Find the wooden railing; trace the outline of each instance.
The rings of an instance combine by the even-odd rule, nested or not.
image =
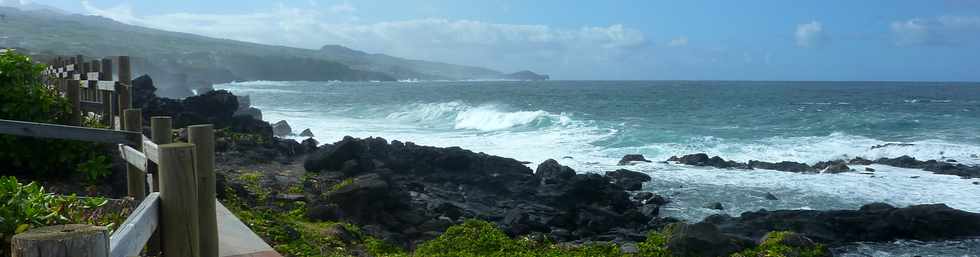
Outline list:
[[[71,113],[70,125],[81,125],[82,119],[85,113],[89,112],[101,114],[101,123],[111,128],[120,128],[120,121],[112,117],[121,117],[124,110],[131,108],[131,73],[129,56],[122,56],[86,62],[82,55],[66,58],[58,57],[50,61],[47,69],[42,72],[49,86],[56,88],[68,98],[72,106]],[[113,58],[117,65],[114,73]]]
[[[72,256],[115,257],[139,256],[145,250],[148,256],[217,257],[218,246],[214,169],[214,136],[212,124],[188,126],[188,143],[173,143],[172,122],[170,117],[151,117],[151,139],[142,135],[142,115],[140,109],[132,109],[128,58],[120,56],[118,80],[112,80],[111,61],[105,60],[84,63],[80,55],[66,59],[59,58],[44,72],[46,81],[72,102],[73,126],[4,120],[0,120],[0,134],[43,138],[64,139],[117,144],[120,155],[127,163],[127,183],[128,195],[142,202],[110,237],[103,227],[76,225],[66,225],[33,229],[11,238],[13,257],[39,256],[62,257]],[[101,111],[103,121],[112,129],[103,129],[80,127],[83,98],[100,107],[90,111]],[[97,81],[87,80],[96,77]]]

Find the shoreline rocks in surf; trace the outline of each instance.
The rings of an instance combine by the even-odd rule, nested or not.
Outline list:
[[[884,242],[902,239],[911,240],[931,241],[973,237],[980,237],[980,214],[954,209],[943,204],[932,204],[916,205],[900,208],[883,203],[870,203],[857,210],[781,210],[771,211],[763,210],[742,213],[738,218],[722,214],[711,215],[701,222],[714,225],[723,233],[749,238],[759,238],[771,231],[793,231],[804,235],[820,243],[835,245],[852,242]]]
[[[494,222],[512,236],[542,232],[559,241],[607,241],[632,242],[644,240],[645,232],[667,223],[657,217],[663,198],[647,196],[656,201],[631,199],[631,194],[619,184],[633,185],[650,177],[615,170],[612,175],[580,174],[554,160],[545,161],[534,171],[513,159],[472,152],[456,147],[443,148],[417,145],[410,142],[390,141],[380,138],[358,139],[346,136],[342,141],[322,146],[303,163],[308,172],[315,173],[315,182],[306,185],[310,208],[307,217],[316,220],[341,220],[364,225],[388,240],[409,246],[437,235],[449,226],[472,217]]]
[[[870,160],[859,157],[848,160],[838,160],[819,162],[813,165],[793,161],[770,162],[751,160],[746,163],[726,160],[718,156],[710,157],[702,152],[679,157],[673,156],[666,161],[685,165],[714,167],[725,169],[762,169],[801,173],[837,173],[855,171],[847,165],[864,165],[879,164],[903,168],[920,169],[938,174],[959,176],[966,179],[973,178],[980,178],[980,166],[970,166],[958,163],[952,160],[942,161],[933,160],[921,161],[909,156],[902,156],[895,158],[881,158],[874,160]],[[864,169],[868,172],[874,172],[874,169]]]

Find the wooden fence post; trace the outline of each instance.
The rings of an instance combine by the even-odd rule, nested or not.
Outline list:
[[[11,240],[12,257],[109,257],[109,237],[108,230],[104,227],[81,224],[70,224],[68,225],[59,225],[37,228],[14,236]]]
[[[153,116],[150,121],[151,127],[151,141],[159,145],[172,143],[172,121],[171,117],[165,116]],[[147,166],[147,171],[151,177],[151,187],[153,192],[160,192],[160,173],[157,164],[150,162]],[[148,242],[148,248],[151,254],[161,250],[161,245],[160,243],[161,237],[159,232],[155,232]]]
[[[117,105],[118,105],[120,110],[131,108],[133,107],[132,98],[133,91],[132,86],[132,79],[129,56],[118,56],[118,81],[121,85],[117,91],[118,101]]]
[[[186,143],[174,143],[172,144],[159,145],[159,161],[161,210],[162,248],[164,256],[200,257],[200,245],[198,213],[197,175],[194,169],[194,145]]]
[[[218,257],[218,233],[217,228],[215,187],[214,158],[214,136],[213,125],[209,124],[203,125],[188,126],[188,142],[195,145],[195,159],[197,176],[198,192],[198,203],[200,234],[201,257]]]
[[[99,80],[101,79],[102,65],[100,60],[92,60],[90,66],[91,72],[99,72],[100,77],[92,78],[87,78],[90,80],[89,83],[89,89],[90,89],[97,86],[97,82],[94,81]]]
[[[151,118],[151,141],[159,145],[173,143],[172,134],[172,118],[168,116],[155,116]],[[159,190],[159,173],[156,165],[148,165],[148,171],[152,176],[154,192]]]
[[[127,181],[128,195],[140,201],[146,198],[146,176],[144,172],[138,168],[128,163],[127,168]],[[140,109],[126,109],[123,115],[123,129],[127,131],[142,132],[142,115]],[[141,144],[133,146],[134,149],[141,150],[142,145]]]
[[[106,124],[111,128],[114,127],[114,116],[118,113],[121,117],[122,113],[114,110],[112,102],[113,98],[112,95],[112,91],[104,90],[99,90],[95,91],[101,93],[101,98],[103,106],[103,111],[102,121]],[[112,59],[104,59],[100,61],[102,66],[99,81],[112,81]]]
[[[67,85],[66,95],[68,99],[71,106],[71,112],[69,121],[69,125],[77,126],[81,126],[81,114],[80,101],[81,99],[79,81],[73,80],[61,80],[66,81]]]

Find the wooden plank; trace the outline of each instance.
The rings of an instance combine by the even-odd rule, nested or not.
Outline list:
[[[115,81],[98,81],[97,83],[97,87],[99,90],[108,91],[115,91]]]
[[[195,171],[194,154],[194,145],[186,143],[173,143],[159,146],[160,150],[159,172],[161,201],[161,226],[166,229],[161,229],[161,240],[163,253],[167,256],[196,257],[201,257],[200,252],[197,175]]]
[[[143,165],[133,166],[127,165],[127,183],[128,195],[137,199],[144,199],[147,192],[146,187],[146,178],[147,164],[144,157]],[[134,144],[134,146],[141,149],[143,135],[141,134],[142,128],[142,114],[140,109],[128,109],[123,112],[123,130],[133,132],[140,133],[140,144]],[[108,114],[111,115],[111,109]]]
[[[117,229],[110,238],[109,246],[110,250],[109,257],[120,257],[139,256],[140,252],[158,226],[160,205],[159,197],[160,193],[151,193]]]
[[[104,109],[102,103],[98,102],[86,101],[81,101],[79,102],[80,106],[80,110],[84,113],[85,112],[100,112]]]
[[[141,143],[141,134],[137,132],[120,131],[92,128],[30,122],[7,120],[0,119],[0,134],[43,138],[62,139],[119,144],[135,145]]]
[[[111,100],[113,91],[99,90],[98,91],[103,109],[101,111],[102,116],[101,117],[101,122],[107,126],[111,129],[113,129],[113,121],[112,117],[114,116],[112,102]]]
[[[113,80],[113,70],[112,59],[103,59],[101,60],[101,64],[100,75],[99,80],[104,81],[109,81]]]
[[[213,125],[209,124],[195,125],[187,127],[188,135],[188,142],[194,144],[195,164],[195,169],[197,173],[198,197],[199,230],[201,253],[201,257],[217,257],[219,239],[216,216],[216,185],[214,169],[214,136]]]
[[[66,94],[69,102],[71,106],[71,110],[69,122],[70,125],[80,126],[82,121],[81,116],[82,115],[80,107],[81,94],[78,81],[68,80],[69,81],[62,80],[61,82],[66,84]]]
[[[118,144],[121,157],[134,167],[138,168],[142,171],[146,171],[147,160],[146,156],[140,151],[126,145]]]
[[[159,149],[158,145],[148,140],[142,142],[143,151],[146,158],[154,163],[159,163]]]

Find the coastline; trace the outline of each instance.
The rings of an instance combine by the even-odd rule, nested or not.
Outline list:
[[[677,164],[687,164],[687,166],[711,166],[717,168],[725,169],[734,167],[739,165],[719,165],[716,163],[700,163],[687,161],[686,163],[681,161],[674,163]],[[848,244],[850,241],[846,242],[839,242],[835,244],[835,249],[839,249],[849,247]],[[829,165],[827,166],[821,166],[820,169],[811,169],[805,171],[815,173],[822,173]],[[773,166],[767,166],[768,170],[778,170],[780,167],[773,168]],[[594,240],[588,240],[584,241],[576,241],[580,244],[586,242],[591,242]],[[320,147],[328,147],[334,144],[324,144]],[[335,177],[334,182],[340,183],[344,181],[343,179],[338,181]],[[861,173],[861,172],[849,170],[845,172],[857,173]],[[888,160],[882,160],[877,162],[885,163],[889,161]],[[933,163],[945,163],[942,161],[933,161]],[[818,211],[819,213],[828,212],[835,212],[833,211]],[[817,176],[823,175],[828,176],[832,174],[818,174]],[[860,164],[874,164],[872,163],[857,163]],[[631,241],[620,240],[623,242],[629,242]],[[626,169],[632,166],[624,166]],[[716,172],[726,172],[721,170],[720,170]],[[805,211],[794,211],[797,212],[807,212]],[[949,237],[952,238],[961,238],[959,237]],[[863,166],[855,166],[858,167],[865,167]],[[351,139],[344,139],[347,140],[353,140]],[[331,176],[337,176],[336,174]],[[635,192],[631,194],[637,194]],[[293,136],[289,138],[294,138]],[[678,161],[677,159],[673,161]],[[832,161],[831,159],[827,161]],[[879,165],[878,163],[874,165]],[[631,242],[636,242],[635,240]]]

